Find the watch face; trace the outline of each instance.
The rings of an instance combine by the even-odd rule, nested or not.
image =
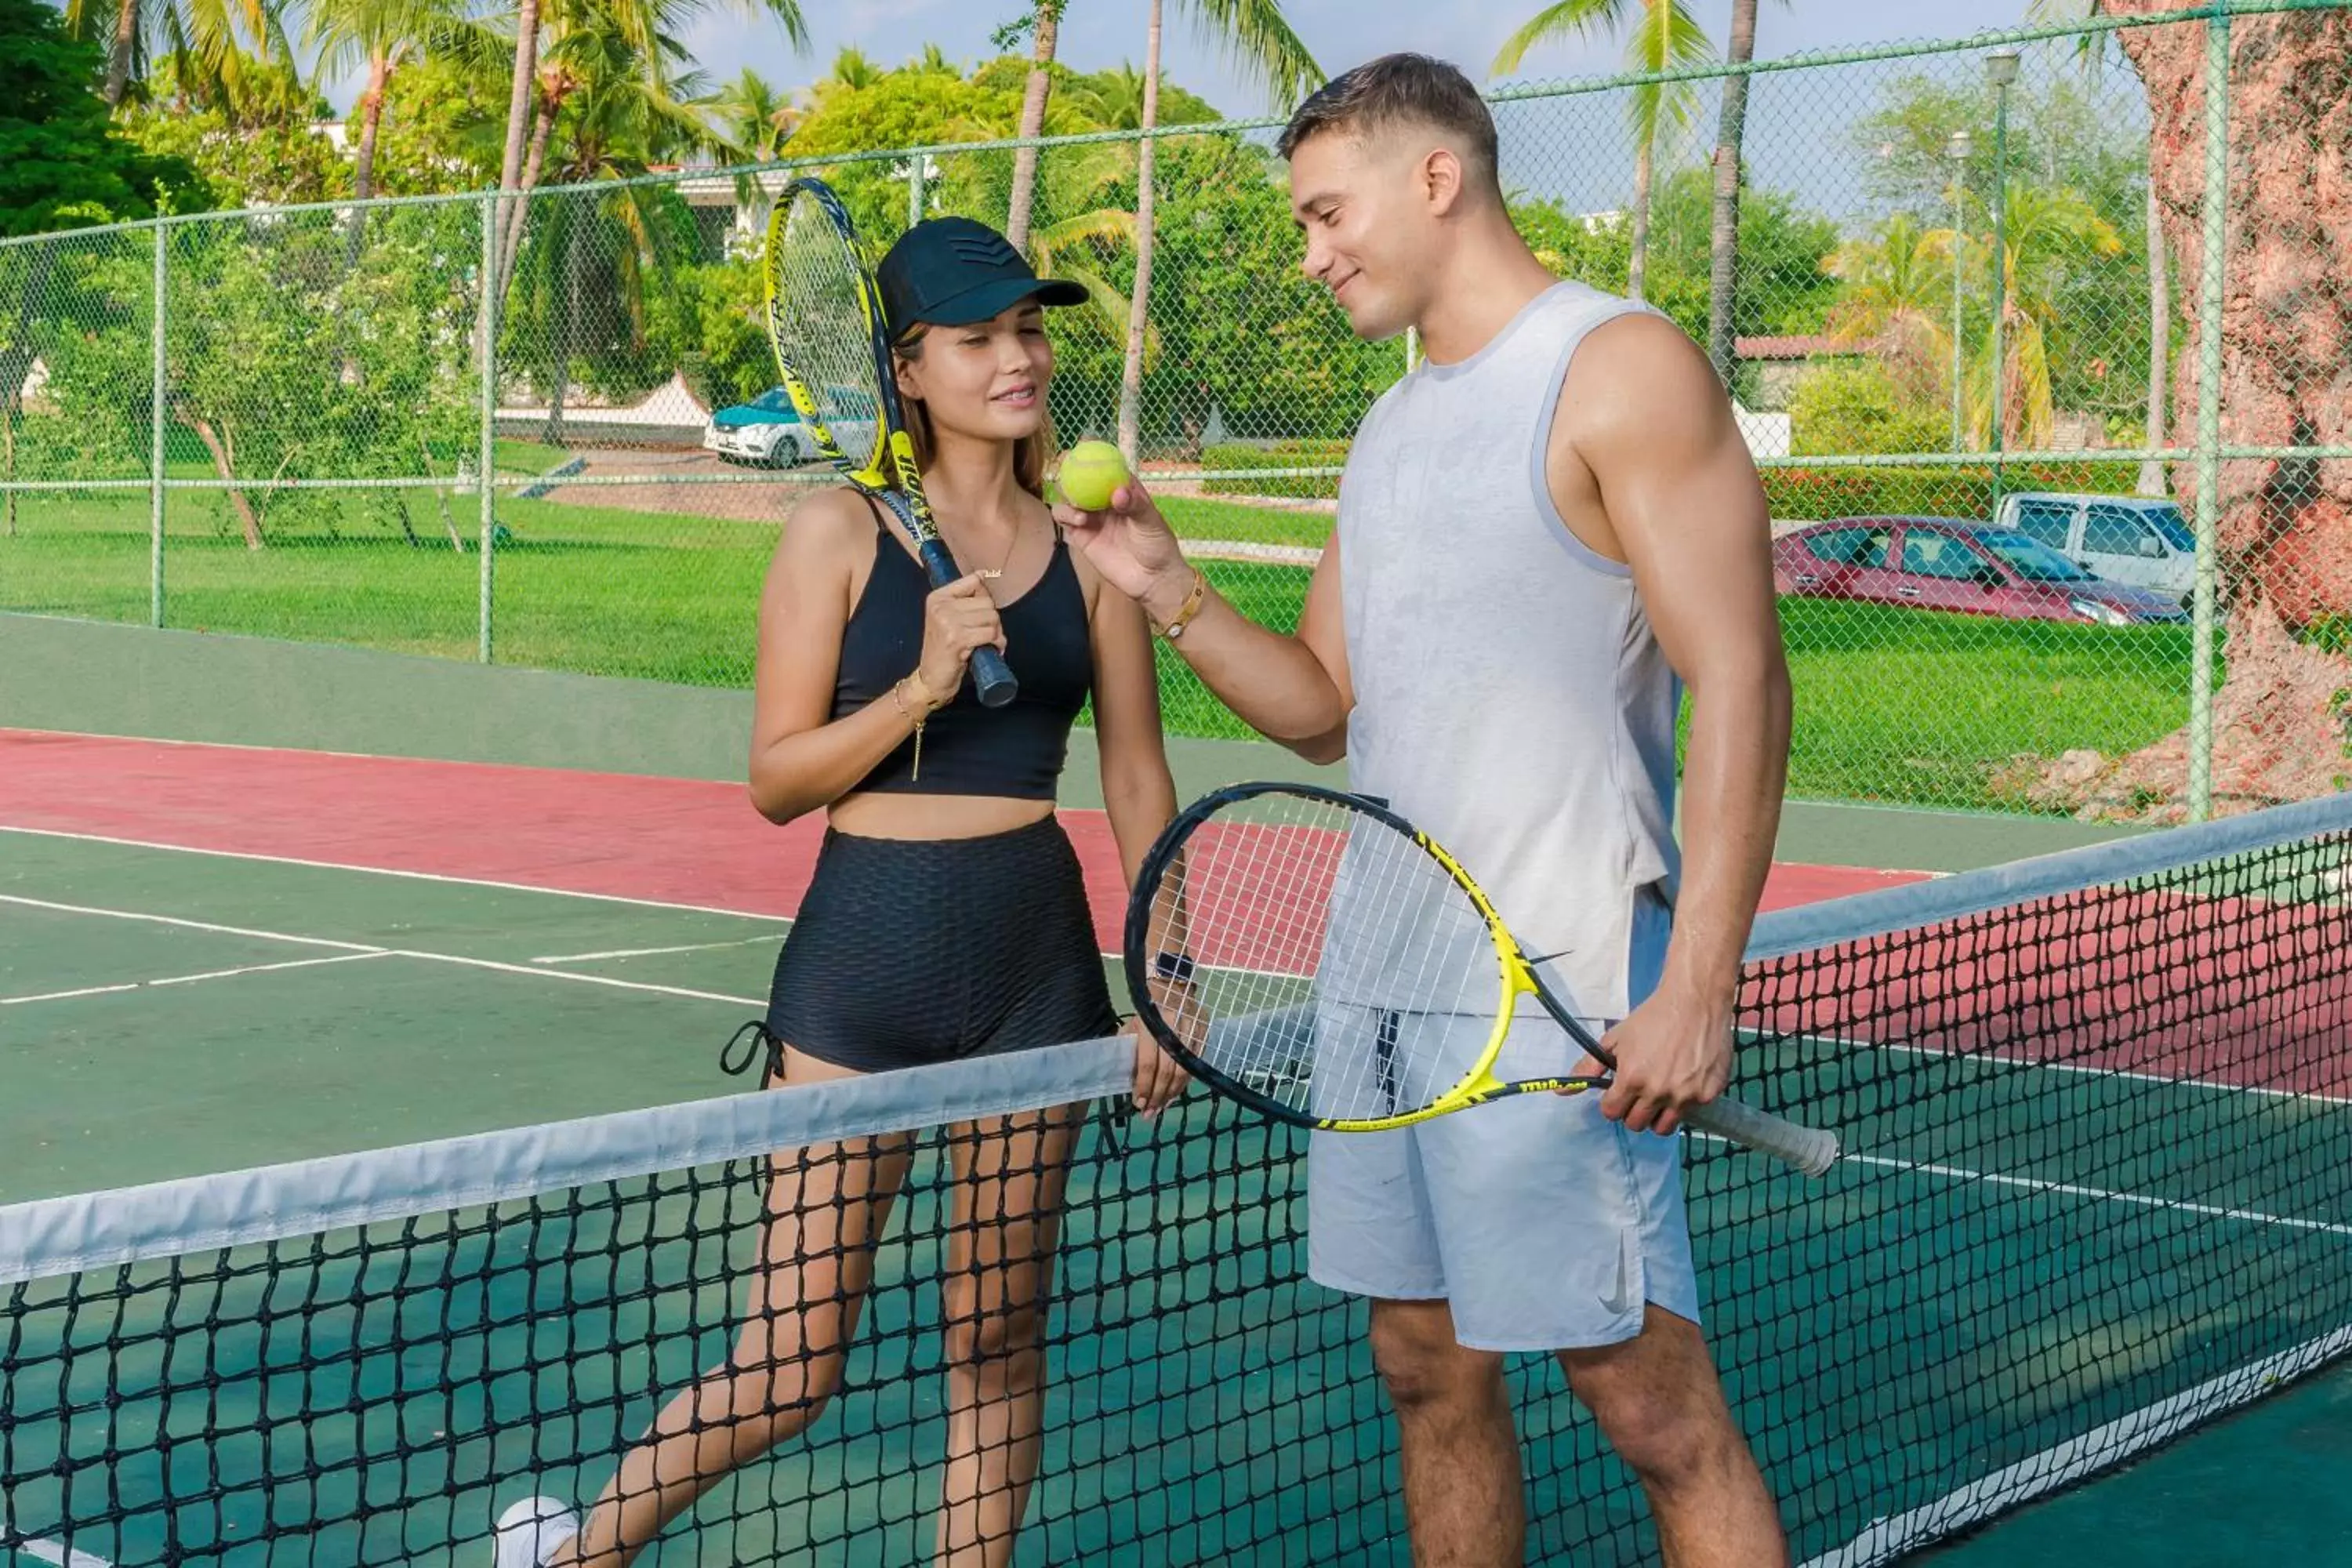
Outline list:
[[[1154,968],[1159,976],[1181,982],[1190,980],[1193,973],[1193,962],[1189,956],[1165,952],[1156,954]]]

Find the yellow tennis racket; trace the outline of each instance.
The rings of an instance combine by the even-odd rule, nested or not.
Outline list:
[[[909,533],[933,588],[944,587],[961,574],[936,529],[899,401],[879,292],[860,255],[858,236],[845,206],[824,181],[803,176],[787,184],[770,217],[764,260],[767,325],[784,388],[817,447],[856,488],[887,507]],[[979,700],[992,709],[1012,701],[1018,684],[998,648],[982,646],[969,660]]]
[[[1191,1071],[1218,1090],[1293,1125],[1344,1132],[1398,1128],[1510,1095],[1607,1086],[1611,1079],[1538,1074],[1507,1079],[1496,1072],[1523,997],[1532,998],[1583,1052],[1615,1070],[1591,1022],[1575,1015],[1541,978],[1482,889],[1447,851],[1397,814],[1361,795],[1299,784],[1255,782],[1213,792],[1178,816],[1144,858],[1129,907],[1123,955],[1136,1006],[1152,1035]],[[1837,1139],[1724,1096],[1685,1113],[1686,1124],[1769,1154],[1817,1176],[1838,1158]]]

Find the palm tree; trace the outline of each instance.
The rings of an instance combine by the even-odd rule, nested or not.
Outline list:
[[[1034,0],[1030,20],[1032,35],[1032,67],[1026,81],[1017,135],[1029,141],[1042,134],[1051,85],[1051,69],[1057,44],[1059,21],[1066,0]],[[1026,248],[1037,173],[1039,148],[1024,145],[1016,151],[1006,233],[1015,249]]]
[[[1141,381],[1147,337],[1150,286],[1154,250],[1153,202],[1160,50],[1163,29],[1163,0],[1150,0],[1140,135],[1138,150],[1137,274],[1129,302],[1129,328],[1118,415],[1119,447],[1132,468],[1139,458]],[[1279,0],[1187,0],[1201,22],[1223,36],[1234,62],[1286,103],[1324,81],[1324,73],[1284,16]]]
[[[560,133],[547,139],[558,151],[545,167],[560,185],[628,181],[657,163],[692,153],[739,153],[698,111],[706,85],[671,25],[685,8],[673,0],[659,0],[631,21],[651,26],[651,47],[642,47],[617,14],[595,15],[551,42],[541,77],[561,84],[550,111]],[[572,358],[586,339],[588,269],[599,242],[612,245],[616,297],[634,336],[643,337],[646,301],[669,256],[693,242],[691,224],[673,189],[620,183],[605,194],[567,195],[551,205],[532,251],[531,285],[546,307],[551,386],[545,441],[562,446]]]
[[[1710,251],[1709,352],[1718,375],[1728,388],[1736,368],[1736,314],[1738,216],[1744,131],[1749,74],[1738,69],[1725,79],[1715,160],[1714,204]],[[1727,63],[1737,68],[1753,60],[1759,0],[1733,0]]]
[[[362,203],[373,195],[374,162],[386,90],[395,71],[431,50],[465,50],[475,57],[488,53],[497,47],[484,29],[457,16],[451,0],[312,0],[306,39],[318,51],[315,72],[341,76],[363,62],[366,82],[355,104],[361,127],[354,155],[353,197]],[[350,240],[354,255],[360,243],[362,222],[354,221]]]
[[[94,39],[104,34],[109,60],[100,95],[110,107],[120,107],[136,80],[146,75],[155,47],[173,61],[181,82],[233,80],[244,54],[242,38],[251,38],[265,58],[288,61],[292,57],[276,0],[67,0],[65,15],[68,29],[77,38]]]
[[[800,116],[788,97],[748,65],[738,77],[702,101],[727,139],[759,163],[778,159]]]
[[[2170,397],[2169,365],[2172,306],[2168,252],[2161,225],[2161,208],[2153,175],[2146,184],[2144,225],[2148,283],[2149,367],[2147,393],[2145,445],[2153,450],[2167,446],[2167,412]],[[2098,0],[2031,0],[2026,19],[2043,23],[2089,19],[2099,12]],[[2079,65],[2095,81],[2103,76],[2116,35],[2084,33],[2073,46]],[[2137,487],[2142,496],[2166,495],[2165,464],[2150,458],[2142,463]]]
[[[1844,343],[1872,346],[1905,399],[1920,404],[1950,397],[1952,341],[1943,309],[1951,297],[1953,266],[1966,266],[1967,257],[1955,255],[1951,230],[1927,230],[1910,214],[1898,214],[1884,221],[1865,237],[1846,241],[1825,262],[1826,270],[1847,285],[1828,317],[1829,334]]]
[[[1623,25],[1630,4],[1641,6],[1628,38],[1627,63],[1636,72],[1654,74],[1703,63],[1712,58],[1713,45],[1692,14],[1688,0],[1558,0],[1506,39],[1491,68],[1495,75],[1517,70],[1528,51],[1541,43],[1570,36],[1598,37]],[[1690,84],[1651,82],[1635,88],[1630,107],[1636,153],[1628,295],[1643,298],[1650,205],[1660,133],[1678,133],[1687,127],[1696,101]]]
[[[2122,237],[2083,194],[2070,187],[2032,186],[2011,181],[2005,195],[2005,234],[1996,263],[2004,337],[2010,346],[1997,373],[2003,378],[2003,442],[2046,445],[2054,427],[2054,407],[2049,367],[2048,339],[2060,316],[2053,298],[2067,266],[2086,255],[2113,258],[2123,250]],[[1977,420],[1980,428],[1990,429],[1990,407]]]
[[[1138,467],[1144,338],[1149,323],[1149,291],[1155,248],[1154,231],[1156,141],[1146,134],[1138,144],[1138,204],[1136,216],[1136,271],[1130,297],[1118,420],[1118,445],[1131,472]],[[1143,131],[1156,127],[1163,22],[1161,0],[1150,0],[1142,110]]]
[[[589,15],[609,17],[621,37],[650,61],[659,57],[653,15],[657,9],[672,26],[684,26],[706,8],[709,0],[518,0],[514,53],[499,190],[510,194],[502,219],[509,253],[519,241],[536,174],[526,174],[526,154],[534,165],[544,161],[545,139],[551,123],[540,70],[542,25],[551,24],[556,33],[583,25]],[[729,0],[734,7],[749,16],[763,12],[774,17],[796,49],[806,50],[810,39],[799,0]],[[502,262],[500,286],[511,276],[511,261]]]

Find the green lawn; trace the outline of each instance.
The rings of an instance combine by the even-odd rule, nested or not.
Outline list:
[[[2189,665],[2187,630],[2023,623],[1790,599],[1780,605],[1798,698],[1790,790],[1801,796],[1961,806],[1995,805],[1989,776],[2019,752],[2047,757],[2080,746],[2112,753],[2150,742],[2185,722]],[[470,494],[447,497],[448,519],[432,489],[280,496],[268,514],[269,548],[249,552],[223,497],[174,491],[167,507],[166,624],[177,627],[362,646],[458,658],[475,657],[479,589],[478,508]],[[753,658],[753,608],[778,525],[507,498],[498,509],[505,537],[495,557],[494,655],[500,662],[709,686],[747,686]],[[148,500],[134,491],[17,498],[14,533],[0,532],[0,609],[142,623],[148,616]],[[1171,499],[1170,515],[1188,536],[1312,545],[1328,531],[1328,519],[1213,500]],[[1308,576],[1306,568],[1212,560],[1209,575],[1246,614],[1284,629],[1294,624]],[[1162,647],[1167,721],[1180,734],[1238,737],[1246,732]],[[516,443],[500,462],[527,469],[549,455]]]
[[[1320,547],[1329,536],[1334,520],[1330,514],[1185,497],[1168,497],[1159,501],[1172,528],[1183,537],[1296,546]]]

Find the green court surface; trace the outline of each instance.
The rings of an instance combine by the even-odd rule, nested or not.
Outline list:
[[[761,1016],[782,921],[427,879],[10,834],[0,879],[0,1059],[12,1091],[0,1100],[0,1202],[99,1188],[721,1094],[745,1085],[719,1072],[719,1051],[741,1021]]]

